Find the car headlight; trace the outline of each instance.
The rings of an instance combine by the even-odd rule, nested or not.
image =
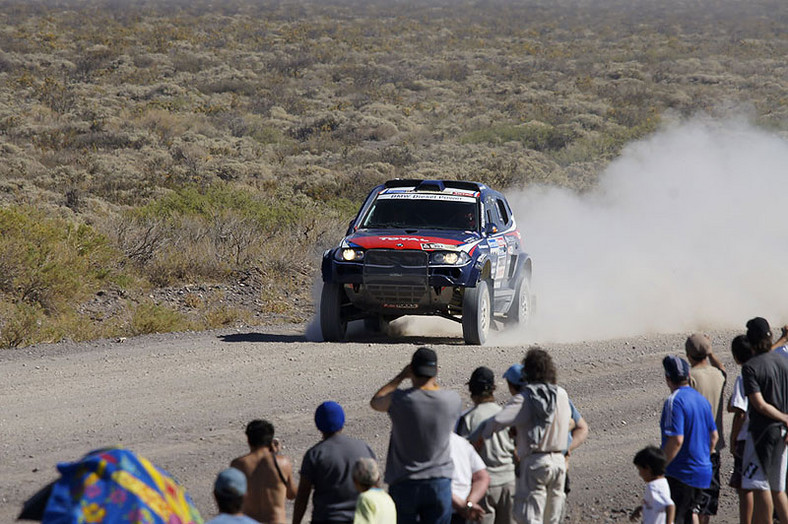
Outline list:
[[[364,250],[360,249],[352,248],[344,248],[336,251],[336,256],[337,260],[346,261],[361,261],[364,257]]]
[[[431,263],[437,265],[460,265],[466,263],[470,257],[464,251],[439,251],[433,253],[431,256]]]

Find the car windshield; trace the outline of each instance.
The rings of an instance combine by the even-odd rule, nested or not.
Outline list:
[[[370,229],[398,228],[405,229],[430,229],[472,231],[478,230],[478,205],[476,201],[470,199],[446,200],[440,199],[400,198],[377,198],[360,225],[361,228]]]

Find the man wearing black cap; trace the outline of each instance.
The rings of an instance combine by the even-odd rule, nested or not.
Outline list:
[[[512,524],[512,509],[515,486],[514,442],[510,436],[508,428],[494,432],[490,438],[481,440],[481,446],[478,451],[487,468],[490,479],[490,483],[487,492],[479,503],[485,512],[481,524]],[[457,433],[466,438],[488,419],[502,410],[495,400],[494,394],[495,386],[495,375],[489,368],[482,366],[474,370],[467,384],[474,407],[462,414],[457,425]]]
[[[689,386],[690,366],[686,360],[670,355],[662,359],[666,383],[672,393],[664,402],[660,424],[662,439],[662,447],[668,462],[665,473],[676,508],[675,524],[689,524],[693,522],[693,513],[699,509],[703,489],[710,488],[712,476],[712,465],[710,457],[719,437],[712,413],[710,403],[698,392]]]
[[[786,466],[788,459],[785,441],[788,422],[788,360],[772,351],[772,333],[768,323],[763,317],[756,317],[747,322],[747,338],[754,350],[754,355],[742,367],[742,383],[748,399],[749,433],[746,439],[742,465],[742,489],[753,490],[754,498],[753,523],[770,523],[775,509],[782,523],[788,522],[788,499],[786,495]]]
[[[411,362],[393,379],[377,391],[370,401],[371,406],[375,411],[388,412],[392,426],[386,465],[385,480],[389,487],[389,493],[397,506],[397,520],[399,524],[416,522],[448,524],[451,520],[452,508],[451,480],[453,467],[449,444],[449,439],[461,411],[461,399],[456,392],[439,388],[436,381],[437,369],[437,353],[428,347],[421,347],[413,354]],[[399,385],[408,377],[412,383],[412,388],[399,389]]]

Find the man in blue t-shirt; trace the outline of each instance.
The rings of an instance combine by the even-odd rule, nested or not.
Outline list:
[[[662,448],[665,453],[668,463],[665,474],[669,484],[672,498],[676,506],[675,524],[688,524],[692,522],[692,513],[700,501],[701,490],[710,487],[712,472],[711,454],[719,437],[709,402],[699,393],[689,386],[690,367],[688,361],[675,356],[667,356],[662,360],[666,381],[671,393],[664,403],[660,425],[662,437]]]

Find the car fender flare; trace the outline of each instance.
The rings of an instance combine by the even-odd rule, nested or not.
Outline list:
[[[321,270],[322,278],[323,282],[330,282],[334,280],[333,275],[334,274],[333,257],[334,249],[331,249],[324,251],[321,266]]]
[[[532,274],[532,259],[526,254],[523,255],[518,262],[513,281],[516,282],[523,276],[530,282]]]

